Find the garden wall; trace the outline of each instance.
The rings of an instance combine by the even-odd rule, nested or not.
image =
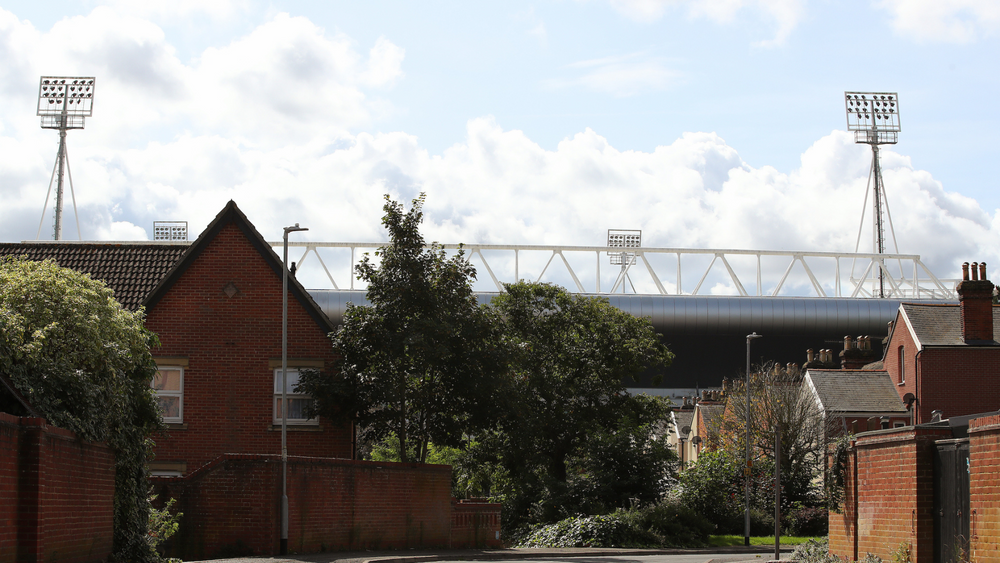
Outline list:
[[[21,417],[0,413],[0,563],[24,563],[47,562],[83,563],[104,561],[111,552],[113,536],[114,455],[106,445],[80,441],[73,432],[47,425],[45,419]]]
[[[854,560],[870,552],[890,561],[892,551],[902,543],[909,544],[913,563],[932,563],[935,557],[934,530],[934,441],[953,438],[949,427],[906,427],[897,429],[860,433],[848,456],[848,468],[842,512],[830,512],[829,544],[831,554]],[[969,425],[969,539],[970,559],[979,562],[1000,562],[1000,415],[970,420]]]
[[[914,563],[934,561],[934,534],[933,445],[935,440],[952,438],[951,429],[911,427],[859,433],[848,457],[848,474],[845,480],[844,503],[840,513],[831,512],[829,522],[830,554],[856,561],[867,553],[875,554],[886,560],[891,560],[891,552],[905,542],[910,546]]]
[[[969,424],[970,512],[970,559],[979,562],[1000,562],[1000,416],[995,415],[987,417],[971,420]]]
[[[499,529],[499,505],[460,506],[457,512],[470,517],[456,517],[450,493],[451,473],[450,466],[356,461],[347,459],[288,457],[289,551],[295,553],[345,550],[459,547],[472,544],[481,538],[495,537]],[[153,477],[154,489],[165,498],[177,498],[177,509],[184,513],[178,533],[170,542],[169,555],[187,560],[236,555],[268,555],[278,553],[280,536],[281,461],[278,455],[226,454],[185,477]],[[453,543],[453,521],[460,520]]]

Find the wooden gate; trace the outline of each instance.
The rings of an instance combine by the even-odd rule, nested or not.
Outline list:
[[[963,560],[968,560],[970,520],[969,516],[970,498],[969,479],[970,475],[968,438],[940,440],[935,442],[934,468],[934,509],[935,563],[952,563]]]

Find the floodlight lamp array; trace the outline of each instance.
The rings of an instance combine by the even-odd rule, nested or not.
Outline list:
[[[188,240],[188,223],[185,221],[154,221],[153,230],[154,235],[153,238],[154,241],[184,241]]]
[[[618,248],[637,248],[641,247],[641,230],[618,230],[608,229],[608,235],[607,246]],[[625,264],[632,265],[636,264],[636,254],[632,252],[616,252],[608,251],[611,265],[621,265]]]
[[[856,143],[875,144],[893,144],[897,142],[900,129],[898,98],[897,93],[883,92],[845,92],[845,105],[847,118],[848,130],[855,132]]]
[[[93,100],[95,84],[95,77],[51,77],[43,76],[40,80],[37,111],[36,116],[71,116],[88,117],[92,115]]]

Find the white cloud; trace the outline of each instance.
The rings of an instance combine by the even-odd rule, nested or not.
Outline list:
[[[568,71],[578,73],[575,77],[546,79],[543,83],[544,87],[554,89],[569,87],[583,87],[593,91],[609,94],[618,97],[627,97],[652,92],[668,90],[679,78],[679,74],[666,66],[664,60],[642,53],[635,53],[623,56],[603,58],[576,62],[567,66]]]
[[[111,0],[104,3],[119,12],[139,17],[161,20],[175,20],[200,15],[204,15],[216,20],[223,20],[247,9],[249,2],[245,0],[174,0],[167,2],[153,2],[146,0]]]
[[[361,87],[388,87],[402,76],[401,65],[403,50],[382,37],[371,50],[367,61],[363,60],[348,37],[341,35],[331,37],[306,18],[278,14],[274,19],[260,26],[246,36],[224,47],[207,49],[196,64],[192,84],[192,113],[220,128],[236,133],[253,136],[259,141],[286,142],[319,134],[334,138],[353,128],[371,123],[374,106]]]
[[[774,28],[774,38],[757,42],[759,46],[772,46],[782,44],[801,19],[804,11],[804,0],[609,0],[612,7],[627,17],[640,22],[650,22],[660,20],[669,9],[676,7],[686,7],[689,17],[703,17],[720,24],[730,24],[740,13],[755,13],[770,21]]]
[[[976,40],[982,36],[997,32],[1000,27],[1000,0],[951,0],[947,1],[923,0],[881,0],[877,4],[890,13],[892,26],[899,34],[920,42],[968,43]]]
[[[465,138],[439,154],[431,154],[412,134],[360,132],[378,111],[369,89],[389,87],[402,76],[403,50],[383,37],[364,54],[348,36],[330,35],[306,19],[279,15],[228,45],[210,49],[193,62],[180,62],[159,26],[101,7],[85,17],[67,19],[43,33],[0,9],[0,86],[10,101],[0,109],[0,241],[34,237],[55,154],[55,134],[38,129],[33,107],[38,74],[64,72],[74,60],[100,79],[95,114],[85,131],[70,134],[71,159],[84,238],[146,239],[154,220],[186,220],[195,235],[233,198],[268,239],[280,239],[280,226],[298,222],[310,228],[303,240],[360,241],[381,239],[382,194],[408,200],[424,190],[428,195],[425,232],[429,240],[453,242],[601,245],[609,228],[641,228],[646,246],[675,247],[853,251],[868,173],[869,153],[845,132],[831,132],[806,149],[796,170],[749,166],[737,150],[714,133],[694,132],[649,152],[619,150],[597,132],[587,128],[547,150],[521,131],[505,130],[490,117],[468,120]],[[881,151],[892,216],[902,252],[919,253],[938,274],[948,277],[962,260],[1000,261],[1000,214],[988,213],[967,197],[946,190],[928,172],[915,169],[906,157],[888,149]],[[668,88],[675,77],[658,58],[639,55],[583,61],[565,69],[570,82],[618,95]],[[732,291],[727,279],[709,279],[704,291]],[[786,265],[766,265],[765,279],[779,278]],[[67,219],[66,233],[75,233],[74,221]]]

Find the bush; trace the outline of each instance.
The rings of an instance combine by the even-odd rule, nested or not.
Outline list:
[[[708,540],[709,536],[715,532],[715,525],[706,518],[691,508],[686,506],[676,499],[670,499],[658,505],[642,510],[643,518],[642,523],[646,529],[660,537],[663,544],[673,546],[695,546],[705,544]]]
[[[674,498],[657,505],[641,509],[619,510],[606,515],[568,518],[551,525],[533,528],[525,537],[513,543],[519,547],[693,547],[707,544],[710,535],[716,527],[704,517]]]
[[[823,540],[809,540],[805,543],[797,546],[790,559],[803,563],[843,563],[841,559],[829,553],[828,541],[824,538]]]
[[[792,511],[787,516],[786,520],[787,534],[795,536],[825,536],[828,532],[828,511],[824,508],[800,508]]]
[[[553,524],[534,529],[517,547],[650,547],[659,545],[660,539],[655,535],[636,526],[636,513],[620,510],[606,515],[568,518]]]
[[[774,514],[768,511],[756,508],[750,508],[750,531],[752,536],[770,536],[774,535]]]

